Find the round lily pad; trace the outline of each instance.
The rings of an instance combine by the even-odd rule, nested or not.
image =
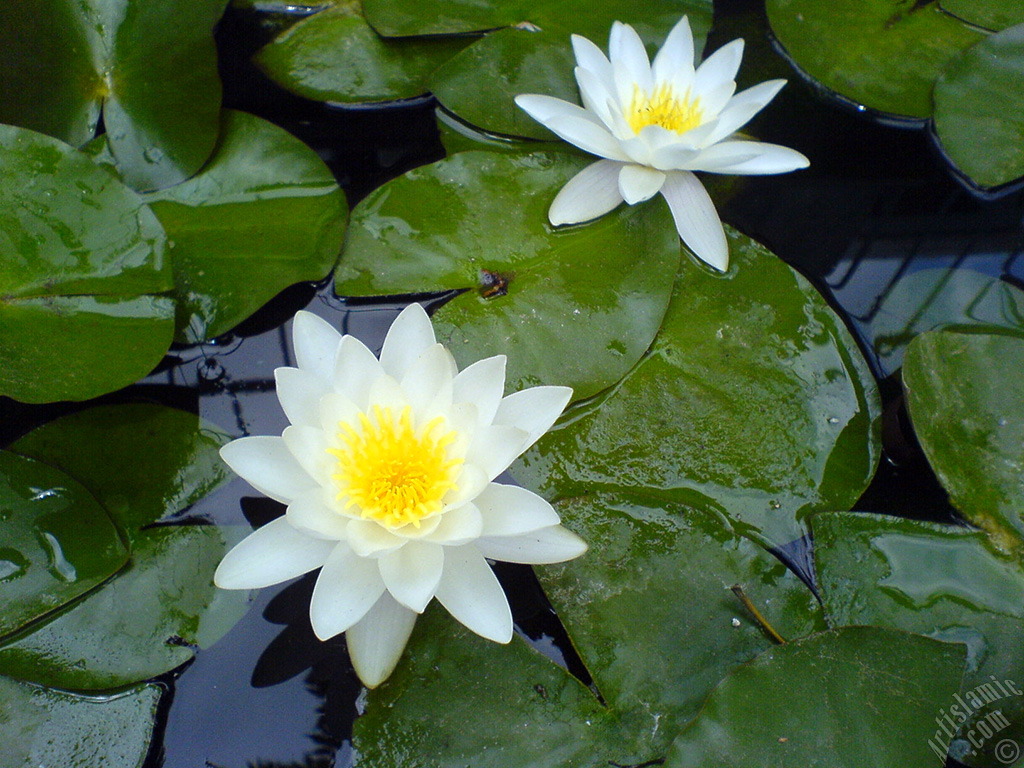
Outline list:
[[[934,95],[935,104],[934,123],[937,140],[952,164],[976,186],[987,190],[1024,179],[1024,22],[984,39],[964,52],[945,69],[936,83]]]
[[[960,20],[942,11],[937,0],[922,3],[905,0],[767,0],[767,10],[771,30],[795,65],[811,80],[846,104],[860,110],[872,110],[885,119],[921,124],[932,114],[932,92],[935,81],[944,66],[962,51],[985,36]]]
[[[340,5],[317,13],[291,27],[263,48],[254,58],[254,62],[276,83],[287,90],[309,99],[345,103],[377,102],[410,98],[426,93],[428,77],[436,68],[474,41],[471,36],[396,39],[384,39],[368,25],[356,6]]]
[[[660,198],[648,204],[622,208],[589,224],[555,231],[547,222],[547,208],[558,191],[588,160],[558,153],[513,156],[488,152],[467,152],[414,170],[374,191],[354,209],[349,234],[336,273],[335,292],[346,297],[460,289],[466,292],[444,305],[435,315],[436,334],[448,344],[460,366],[494,354],[508,354],[508,386],[513,390],[541,383],[571,385],[577,398],[585,398],[616,382],[646,350],[665,313],[681,249],[668,209]]]
[[[647,355],[612,389],[568,415],[563,425],[544,436],[512,469],[515,478],[549,498],[568,498],[597,489],[613,489],[646,497],[667,498],[721,514],[743,532],[775,546],[802,536],[805,516],[814,510],[850,508],[873,477],[879,454],[876,430],[880,407],[876,386],[852,337],[818,292],[801,276],[760,245],[727,228],[732,264],[724,275],[684,259],[665,320]]]
[[[212,584],[213,571],[228,549],[243,535],[242,531],[210,525],[173,523],[165,518],[186,508],[232,477],[216,452],[228,437],[189,413],[157,405],[101,406],[59,419],[30,433],[12,445],[11,450],[58,467],[86,485],[123,528],[132,550],[129,564],[110,581],[38,627],[0,646],[0,673],[54,687],[76,690],[103,690],[127,685],[159,675],[188,661],[200,636],[210,642],[219,635],[206,629],[215,624],[222,634],[245,610],[246,593],[218,591]],[[103,451],[81,451],[83,445],[103,446]]]
[[[86,488],[63,472],[40,462],[6,451],[0,451],[0,605],[0,638],[56,609],[100,584],[120,569],[128,559],[128,552],[113,521]]]
[[[1024,367],[1024,336],[932,330],[919,336],[909,345],[903,365],[903,381],[911,420],[920,445],[955,507],[970,521],[987,532],[998,549],[1024,557],[1024,378],[1018,374]]]
[[[181,184],[144,196],[166,231],[171,244],[177,300],[176,340],[194,344],[227,332],[291,284],[323,279],[335,265],[344,235],[347,212],[346,200],[329,169],[310,148],[281,128],[250,114],[225,110],[220,141],[214,156],[201,173]]]
[[[5,174],[0,199],[0,393],[29,403],[89,399],[127,385],[146,375],[163,358],[173,335],[173,301],[162,294],[173,287],[170,265],[165,258],[165,233],[150,209],[107,170],[96,166],[88,157],[60,141],[35,132],[9,126],[0,126],[0,162]]]

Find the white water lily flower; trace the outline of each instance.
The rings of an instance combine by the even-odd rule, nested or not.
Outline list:
[[[386,679],[396,665],[418,616],[434,597],[458,620],[481,636],[506,644],[512,637],[512,620],[506,596],[485,558],[532,564],[562,562],[584,553],[586,544],[563,526],[550,504],[525,489],[492,481],[552,425],[572,397],[569,387],[532,387],[504,397],[505,356],[486,358],[459,372],[449,351],[436,342],[432,326],[422,307],[413,303],[398,316],[387,334],[379,360],[366,346],[309,312],[298,312],[292,329],[297,367],[276,368],[277,395],[291,424],[280,437],[243,437],[221,448],[226,463],[260,492],[287,505],[286,514],[255,531],[228,553],[215,571],[215,584],[227,589],[249,589],[272,585],[322,567],[311,598],[310,619],[320,640],[345,632],[352,663],[361,680],[371,688]]]
[[[738,138],[733,135],[776,95],[786,80],[767,81],[735,95],[735,77],[742,57],[743,39],[737,39],[719,49],[695,69],[692,33],[685,15],[674,27],[652,63],[633,27],[616,21],[611,28],[608,58],[594,43],[578,35],[571,36],[577,64],[575,74],[584,107],[548,96],[527,94],[515,97],[519,106],[559,137],[603,159],[585,168],[565,185],[550,206],[549,219],[553,225],[573,224],[597,218],[625,202],[632,205],[662,193],[670,208],[680,237],[699,258],[724,272],[728,266],[728,244],[714,204],[693,171],[733,174],[779,174],[808,166],[809,160],[801,153],[782,146]]]

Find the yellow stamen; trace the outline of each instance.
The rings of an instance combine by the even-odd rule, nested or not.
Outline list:
[[[677,96],[671,84],[662,83],[657,86],[651,95],[635,84],[632,99],[624,114],[627,121],[634,132],[639,133],[641,129],[649,125],[657,125],[680,134],[684,133],[700,125],[704,116],[699,97],[691,101],[689,89],[681,99]]]
[[[390,529],[410,524],[419,529],[422,520],[437,514],[442,510],[442,499],[448,491],[457,487],[455,481],[463,462],[462,458],[449,458],[447,448],[457,437],[453,430],[436,435],[445,420],[439,416],[417,430],[413,428],[411,408],[405,405],[398,419],[394,419],[390,408],[374,406],[372,419],[365,413],[360,414],[360,429],[341,421],[338,436],[344,448],[329,448],[328,452],[337,458],[337,473],[332,476],[339,488],[338,500],[346,499],[345,509],[356,508],[363,518],[372,519]]]

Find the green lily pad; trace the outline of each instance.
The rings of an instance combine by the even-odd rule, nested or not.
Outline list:
[[[362,0],[363,9],[368,21],[379,34],[391,37],[402,37],[422,35],[452,35],[487,31],[527,21],[531,7],[538,5],[536,0]]]
[[[106,584],[44,623],[0,646],[0,673],[54,687],[78,690],[100,690],[128,685],[168,671],[188,661],[199,638],[211,642],[243,615],[247,594],[215,589],[211,574],[222,557],[245,532],[210,525],[175,524],[164,519],[180,512],[232,477],[216,452],[228,437],[191,414],[164,407],[143,404],[98,407],[59,419],[38,429],[11,445],[11,450],[58,467],[85,484],[122,527],[131,547],[130,564]],[[81,451],[81,445],[103,446],[103,450]]]
[[[934,331],[920,335],[909,345],[903,365],[903,380],[909,411],[920,444],[952,502],[971,522],[986,531],[1000,550],[1024,557],[1024,379],[1018,374],[1024,367],[1024,338],[1011,335]]]
[[[1017,24],[1024,23],[1024,7],[1016,0],[940,0],[940,5],[943,10],[971,24],[993,31],[1000,31]]]
[[[64,473],[45,464],[5,451],[0,451],[0,583],[0,638],[29,622],[39,618],[97,586],[119,570],[128,559],[128,552],[112,520],[83,486]]]
[[[164,258],[165,237],[159,222],[138,196],[83,154],[56,139],[16,127],[0,125],[0,165],[5,171],[0,195],[0,393],[28,403],[89,399],[127,385],[146,375],[163,358],[173,335],[173,301],[162,294],[173,287],[170,265]]]
[[[925,766],[939,763],[927,744],[934,731],[936,714],[950,703],[960,684],[965,655],[964,646],[878,627],[848,627],[815,635],[770,649],[726,678],[708,699],[699,717],[676,739],[664,768],[703,768],[710,766],[794,765],[855,767],[881,765]]]
[[[470,288],[435,313],[436,334],[450,347],[460,367],[489,355],[508,353],[508,380],[511,390],[542,383],[573,386],[577,399],[589,396],[616,382],[646,350],[665,313],[681,249],[668,209],[660,198],[653,203],[620,209],[592,223],[555,231],[547,223],[547,210],[555,193],[588,161],[559,153],[516,156],[470,151],[411,171],[374,191],[355,208],[345,248],[335,275],[335,292],[346,297]]]
[[[389,681],[369,694],[366,712],[355,724],[356,765],[383,768],[429,765],[433,768],[527,765],[538,767],[633,765],[663,756],[678,727],[696,713],[702,700],[722,677],[772,644],[729,588],[738,582],[778,631],[794,637],[823,627],[820,612],[811,591],[776,559],[750,541],[735,536],[709,514],[675,505],[647,505],[614,495],[572,499],[558,505],[564,524],[586,537],[592,548],[580,560],[536,569],[607,707],[570,675],[516,639],[511,647],[502,647],[473,636],[435,609],[421,619],[404,658]]]
[[[965,642],[968,650],[967,670],[959,693],[943,703],[928,740],[944,755],[948,746],[952,755],[962,762],[980,768],[1003,766],[994,752],[1000,737],[975,746],[978,733],[969,733],[979,722],[994,725],[996,718],[1004,718],[1009,729],[1002,736],[1024,735],[1024,694],[1019,687],[1024,679],[1024,656],[1020,653],[1024,632],[1024,569],[994,552],[983,532],[879,515],[840,513],[816,515],[812,521],[815,540],[815,563],[821,596],[830,619],[840,625],[873,624],[921,633],[936,639]],[[952,720],[946,724],[956,735],[936,727],[947,712]],[[1005,688],[1006,681],[1014,681],[1015,690]]]
[[[584,14],[576,2],[533,3],[522,24],[507,27],[487,35],[467,48],[438,69],[430,79],[430,89],[444,107],[469,124],[490,133],[549,140],[555,136],[514,104],[514,96],[525,93],[540,93],[578,103],[578,89],[573,73],[575,65],[570,39],[572,34],[580,34],[605,49],[611,24],[616,20],[632,24],[652,53],[660,46],[681,16],[688,15],[695,40],[695,54],[699,58],[711,21],[712,6],[710,0],[669,0],[655,4],[638,4],[629,0],[598,0],[589,3]],[[368,20],[376,26],[375,17],[367,10]]]
[[[1024,336],[1024,292],[1005,282],[960,266],[946,267],[926,268],[903,275],[887,293],[870,323],[868,334],[872,340],[880,367],[888,375],[901,367],[906,346],[920,333],[938,328],[965,330],[981,326],[996,326]]]
[[[943,11],[936,0],[920,3],[915,0],[767,0],[768,17],[772,31],[794,63],[808,77],[856,108],[875,110],[887,118],[921,123],[932,114],[932,92],[935,81],[946,64],[985,35]]]
[[[0,44],[0,120],[30,127],[79,145],[91,139],[102,103],[104,124],[123,177],[136,189],[153,189],[180,182],[197,171],[213,151],[217,135],[221,93],[212,29],[224,11],[226,0],[167,0],[159,3],[89,0],[47,0],[43,3],[14,0],[18,11],[5,17],[5,29]]]
[[[177,341],[197,343],[230,330],[285,288],[297,282],[323,279],[335,264],[343,241],[347,211],[345,199],[329,169],[311,149],[279,127],[247,113],[225,110],[220,143],[210,163],[198,175],[182,184],[144,196],[170,239],[177,296]]]
[[[357,3],[333,7],[315,14],[294,25],[258,52],[253,60],[269,78],[288,91],[313,100],[347,103],[377,102],[410,98],[427,93],[427,78],[439,66],[474,41],[473,37],[414,38],[395,40],[382,38],[364,20]]]
[[[36,768],[40,766],[61,766],[65,768],[94,768],[99,765],[114,768],[141,768],[149,751],[161,690],[157,685],[139,686],[114,695],[86,697],[24,684],[0,677],[0,729],[4,736],[0,741],[0,764],[8,768]]]
[[[874,475],[879,453],[876,431],[880,407],[876,386],[852,337],[818,292],[800,275],[761,246],[728,228],[731,267],[724,276],[685,258],[664,323],[648,354],[612,389],[573,412],[512,466],[515,478],[549,498],[566,498],[600,489],[616,489],[648,497],[667,498],[721,514],[746,534],[772,545],[782,545],[803,534],[805,517],[814,510],[850,508]]]
[[[934,122],[937,139],[949,160],[978,187],[989,189],[1024,178],[1024,22],[984,39],[964,52],[947,67],[937,81],[934,94],[935,106]]]

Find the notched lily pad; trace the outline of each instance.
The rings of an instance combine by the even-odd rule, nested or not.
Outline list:
[[[0,451],[0,602],[0,638],[60,607],[100,584],[120,569],[128,560],[128,551],[111,519],[87,489],[66,474],[46,464],[6,451]]]
[[[245,609],[246,593],[217,591],[211,576],[222,556],[245,532],[203,524],[176,524],[165,519],[187,508],[231,477],[216,452],[227,436],[185,412],[154,405],[100,406],[60,419],[32,432],[11,446],[11,450],[55,466],[81,480],[122,526],[131,547],[130,564],[109,582],[44,623],[0,646],[0,672],[15,678],[73,690],[103,690],[128,685],[175,668],[192,657],[192,647],[201,635],[209,643],[229,628]],[[81,445],[103,445],[103,451],[81,451]],[[209,632],[206,625],[215,625],[220,632]]]
[[[170,265],[165,258],[165,233],[150,209],[107,170],[94,165],[87,156],[51,137],[11,126],[0,126],[0,162],[6,179],[0,192],[0,315],[0,393],[30,403],[90,399],[141,379],[163,358],[173,335],[173,301],[163,294],[173,287]]]
[[[177,300],[176,340],[194,344],[227,332],[291,284],[323,279],[335,265],[344,235],[347,212],[346,200],[329,169],[311,149],[281,128],[245,112],[224,111],[220,143],[210,163],[191,180],[144,197],[164,227],[171,244]]]
[[[873,110],[880,119],[920,125],[932,114],[932,92],[935,81],[944,66],[962,51],[983,38],[984,34],[943,11],[936,0],[921,3],[916,0],[767,0],[768,17],[772,32],[794,64],[811,81],[839,98],[841,102],[858,110]]]
[[[605,488],[675,501],[722,514],[742,532],[779,547],[804,533],[804,518],[814,510],[850,508],[874,475],[878,459],[877,420],[881,409],[876,386],[852,336],[816,290],[800,275],[761,246],[728,228],[732,264],[725,275],[700,267],[691,259],[684,259],[665,320],[647,355],[612,389],[570,413],[556,429],[546,435],[511,469],[518,480],[549,498],[564,498]]]
[[[435,313],[435,329],[462,366],[489,355],[508,353],[510,389],[544,383],[573,386],[577,399],[590,396],[618,380],[646,350],[664,315],[681,251],[667,206],[659,199],[643,206],[625,207],[585,226],[555,230],[547,223],[547,210],[558,189],[587,162],[578,157],[556,153],[510,156],[487,152],[467,152],[414,170],[374,191],[355,208],[347,241],[335,275],[335,292],[346,297],[455,289],[467,290]]]
[[[908,348],[903,367],[903,381],[909,411],[920,445],[955,507],[971,522],[986,531],[1000,550],[1024,559],[1024,376],[1024,336],[934,330],[917,337]]]
[[[993,31],[1000,31],[1014,25],[1024,23],[1024,6],[1016,0],[939,0],[940,7],[945,11],[971,24]]]

